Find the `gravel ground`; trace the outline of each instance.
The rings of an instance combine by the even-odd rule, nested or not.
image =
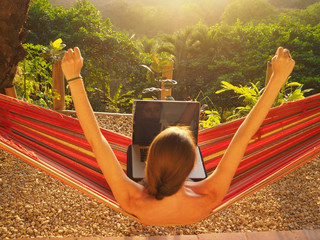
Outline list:
[[[96,237],[119,236],[140,236],[194,234],[221,232],[281,231],[285,230],[320,229],[320,158],[315,159],[270,185],[226,209],[198,223],[192,225],[172,227],[156,227],[144,226],[92,199],[18,159],[0,149],[0,239],[36,237]],[[131,132],[131,121],[129,117],[122,119],[118,117],[99,118],[100,125],[126,135]],[[124,122],[128,122],[128,125],[120,124]]]

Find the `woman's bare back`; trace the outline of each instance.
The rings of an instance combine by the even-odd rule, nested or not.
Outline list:
[[[137,189],[136,195],[131,198],[129,212],[134,215],[143,223],[154,225],[169,225],[190,224],[203,219],[203,218],[207,217],[215,204],[213,197],[207,194],[202,194],[196,191],[197,187],[197,184],[191,184],[187,182],[176,194],[160,200],[158,200],[148,194],[147,190],[142,186]]]

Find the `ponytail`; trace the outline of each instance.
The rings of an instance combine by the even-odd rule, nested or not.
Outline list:
[[[160,183],[159,181],[157,186],[156,184],[157,184],[156,182],[152,182],[149,186],[145,181],[145,187],[147,188],[148,192],[151,196],[154,196],[157,200],[161,200],[165,197],[170,196],[177,192],[180,189],[181,185],[171,186],[169,182],[169,184],[161,183],[161,180]],[[156,185],[156,187],[154,186]]]

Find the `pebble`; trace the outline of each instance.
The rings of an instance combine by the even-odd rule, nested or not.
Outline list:
[[[195,224],[184,226],[155,227],[143,225],[115,211],[57,180],[8,153],[0,149],[0,239],[47,237],[111,237],[169,235],[184,235],[204,233],[227,232],[279,231],[309,229],[320,229],[320,158],[316,158],[303,166],[266,187],[225,209]],[[132,121],[129,116],[122,117],[98,117],[99,125],[111,130],[129,136],[131,132]]]

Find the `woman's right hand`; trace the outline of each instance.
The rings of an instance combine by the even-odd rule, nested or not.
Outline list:
[[[279,84],[283,85],[291,73],[294,67],[295,63],[295,62],[291,57],[290,53],[288,49],[284,49],[281,47],[279,47],[275,55],[272,59],[272,67],[273,75],[276,76],[281,77],[276,79],[281,79],[281,81]]]
[[[63,59],[62,60],[62,69],[66,79],[67,80],[77,77],[78,77],[82,76],[80,75],[83,64],[83,59],[81,55],[81,53],[78,47],[73,48],[75,49],[68,49],[68,51],[66,51]]]

